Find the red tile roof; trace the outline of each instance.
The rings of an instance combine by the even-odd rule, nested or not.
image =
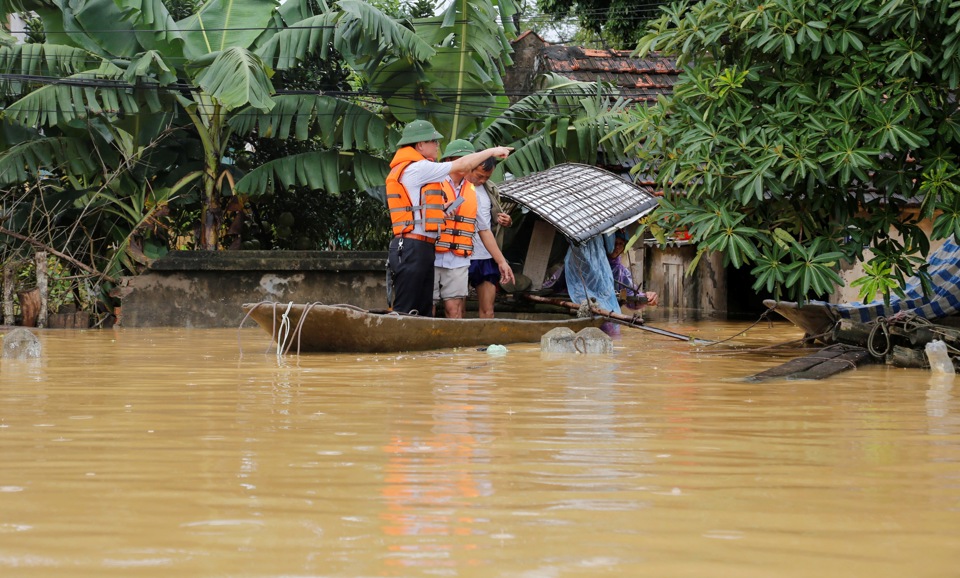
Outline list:
[[[597,81],[609,82],[619,87],[623,97],[639,101],[655,101],[658,95],[671,93],[680,71],[674,58],[661,57],[657,53],[641,59],[631,56],[631,51],[622,50],[596,49],[553,45],[543,47],[538,56],[541,70],[553,72],[575,80],[590,82]]]

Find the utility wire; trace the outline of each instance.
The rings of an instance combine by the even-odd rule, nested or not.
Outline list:
[[[84,33],[88,34],[111,33],[162,33],[166,32],[195,33],[243,31],[268,31],[336,29],[338,24],[308,25],[299,25],[293,23],[280,28],[273,26],[241,27],[219,27],[187,28],[183,29],[176,27],[155,29],[147,28],[125,28],[103,29],[92,28],[75,31],[55,30],[43,30],[43,34],[63,34]],[[530,23],[564,23],[579,24],[581,17],[595,17],[606,16],[610,14],[610,10],[601,8],[582,11],[558,17],[542,13],[520,18],[521,24]],[[658,15],[662,12],[659,6],[653,7],[638,7],[616,12],[616,16],[647,16]],[[477,21],[466,18],[457,18],[452,21],[452,25],[444,28],[451,28],[464,23],[477,25]],[[502,25],[503,19],[498,11],[493,21]],[[385,14],[395,22],[407,20],[402,18],[397,19]],[[19,34],[28,34],[27,30],[17,32]],[[415,27],[418,19],[411,20]],[[317,14],[309,18],[324,15]]]
[[[49,85],[61,85],[88,88],[104,88],[130,90],[192,91],[199,89],[195,85],[179,82],[163,85],[151,82],[139,84],[131,84],[123,80],[92,76],[87,78],[77,76],[65,77],[57,77],[42,75],[16,74],[0,74],[0,85],[12,83]],[[523,97],[539,94],[560,97],[572,97],[595,96],[598,90],[566,88],[551,90],[547,89],[526,91],[511,90],[462,89],[458,90],[438,88],[428,91],[439,98],[458,98],[466,96],[496,97],[503,96],[519,96]],[[323,96],[346,96],[387,98],[388,94],[365,91],[278,89],[275,95],[302,95],[315,94]],[[671,88],[673,84],[665,83],[661,85],[655,83],[648,87],[619,87],[611,84],[609,89],[604,83],[598,86],[599,93],[614,95],[621,93],[624,89],[637,88]],[[574,82],[589,83],[570,79]],[[399,91],[391,94],[403,94]]]

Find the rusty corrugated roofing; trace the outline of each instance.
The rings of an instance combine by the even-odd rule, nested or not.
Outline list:
[[[639,58],[631,56],[631,50],[591,49],[570,46],[548,45],[540,50],[539,58],[542,68],[575,80],[587,82],[601,81],[611,83],[619,88],[623,97],[642,102],[655,101],[658,95],[671,93],[680,72],[675,59],[653,54],[647,58]]]
[[[579,245],[598,235],[608,233],[634,222],[653,210],[659,203],[658,198],[649,191],[625,180],[613,173],[593,166],[573,163],[564,163],[540,172],[500,183],[498,188],[502,196],[523,205],[552,225],[572,242]]]

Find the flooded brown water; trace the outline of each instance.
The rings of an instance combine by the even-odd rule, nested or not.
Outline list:
[[[952,384],[923,371],[870,366],[823,381],[746,383],[739,379],[787,360],[763,353],[721,356],[698,353],[689,344],[625,328],[612,356],[542,357],[537,345],[510,346],[502,357],[467,349],[396,355],[304,355],[278,359],[260,330],[126,330],[40,332],[44,353],[37,361],[0,361],[0,577],[287,577],[433,576],[547,578],[607,576],[696,577],[957,577],[960,564],[960,403]],[[737,322],[672,323],[660,327],[705,338],[727,338],[750,325]],[[800,336],[791,325],[755,326],[735,341],[755,348]]]

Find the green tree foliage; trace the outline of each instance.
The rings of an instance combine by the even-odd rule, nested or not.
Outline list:
[[[612,48],[631,49],[635,47],[644,30],[644,25],[648,20],[657,15],[657,7],[664,4],[663,0],[537,0],[537,6],[543,13],[559,19],[575,17],[582,28],[600,36],[605,44]]]
[[[517,102],[484,128],[474,140],[478,148],[493,146],[498,143],[507,143],[516,149],[497,169],[494,180],[499,180],[503,171],[519,176],[545,170],[559,163],[574,162],[593,164],[600,162],[614,164],[625,159],[623,151],[628,145],[621,135],[614,133],[618,117],[626,112],[630,105],[628,101],[611,95],[617,91],[610,85],[574,81],[562,76],[550,74],[543,77],[541,89]]]
[[[642,56],[657,49],[676,56],[687,67],[672,95],[650,108],[634,110],[623,131],[645,163],[637,169],[656,173],[666,194],[653,227],[663,237],[678,228],[687,228],[701,248],[723,251],[730,264],[751,267],[758,288],[800,300],[832,290],[840,281],[837,272],[840,261],[868,261],[868,279],[858,282],[864,297],[873,298],[875,291],[900,293],[904,278],[919,272],[931,239],[916,225],[921,218],[935,217],[933,239],[960,233],[960,118],[956,93],[960,75],[960,5],[956,1],[850,0],[827,2],[708,0],[673,4],[648,27],[638,46]],[[909,199],[920,203],[919,214],[902,210]]]
[[[166,8],[174,20],[182,20],[196,13],[201,4],[200,0],[163,0],[163,4]]]
[[[427,18],[434,15],[436,8],[436,3],[432,0],[412,0],[404,4],[407,10],[412,18]]]
[[[20,15],[24,22],[26,38],[25,39],[25,43],[43,43],[46,39],[44,32],[42,19],[35,17],[30,14],[25,13]]]

